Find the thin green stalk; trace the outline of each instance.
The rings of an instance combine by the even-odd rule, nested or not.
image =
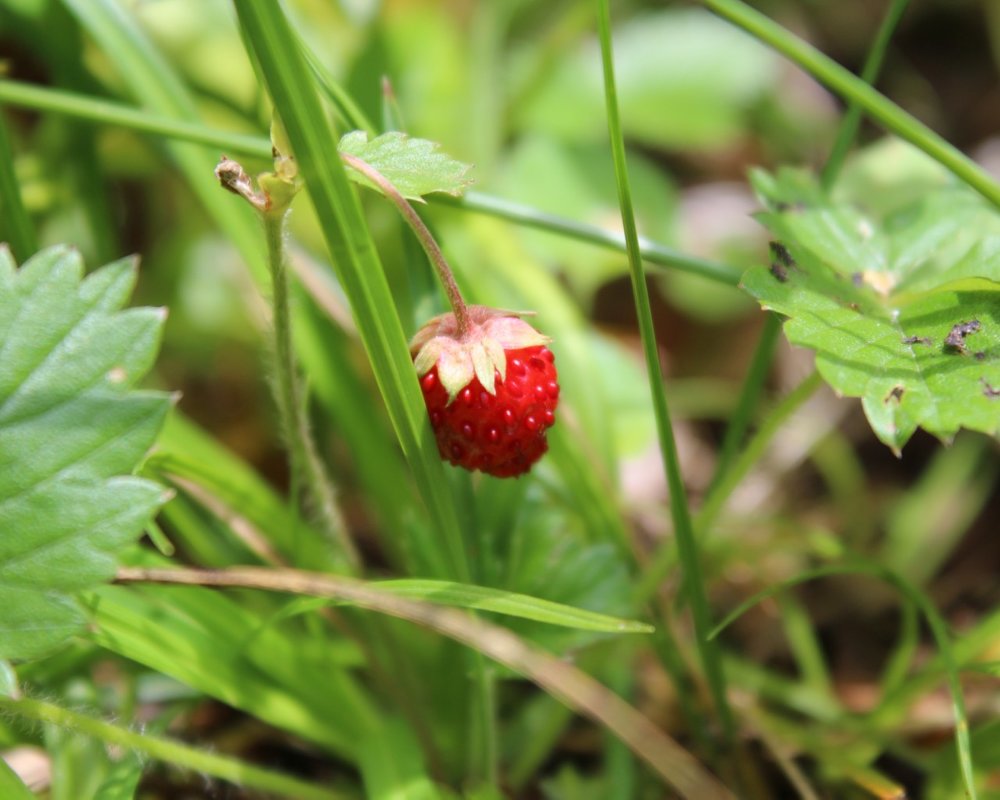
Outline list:
[[[821,174],[821,184],[826,191],[831,188],[855,137],[861,121],[862,109],[856,100],[852,99],[840,123],[837,135]],[[866,84],[873,86],[880,71],[888,45],[897,26],[910,0],[894,0],[884,17],[864,63],[861,74],[861,80]]]
[[[0,697],[0,710],[12,715],[77,731],[100,740],[107,744],[122,747],[174,765],[216,777],[257,791],[277,794],[298,800],[334,800],[345,795],[287,776],[243,763],[233,758],[209,753],[163,738],[134,732],[86,715],[35,699]]]
[[[748,428],[751,417],[758,404],[765,379],[772,363],[780,326],[780,318],[775,313],[769,313],[751,363],[750,369],[742,388],[736,411],[726,431],[715,472],[709,488],[710,494],[725,475]],[[825,188],[830,188],[856,135],[860,120],[861,107],[852,100],[840,123],[835,141],[822,172],[822,183]],[[866,59],[861,80],[871,85],[877,76],[889,42],[909,0],[894,0],[882,23]]]
[[[945,667],[946,679],[951,697],[955,729],[956,749],[967,796],[972,800],[977,798],[971,752],[968,721],[957,663],[946,623],[927,594],[898,574],[876,563],[865,561],[856,561],[851,563],[831,565],[804,572],[761,591],[744,601],[710,632],[713,639],[748,610],[763,600],[799,584],[827,576],[850,574],[866,574],[884,581],[895,587],[901,595],[917,607],[925,618]]]
[[[705,501],[696,518],[695,525],[701,535],[706,534],[733,491],[761,456],[785,422],[822,384],[819,374],[814,371],[780,402],[764,421],[748,444]],[[636,586],[633,599],[637,603],[644,603],[649,601],[674,563],[674,548],[672,542],[665,542],[654,554]]]
[[[621,234],[596,226],[583,223],[548,213],[532,207],[475,191],[468,191],[460,199],[440,194],[429,198],[436,205],[445,205],[465,211],[484,214],[509,221],[523,226],[565,235],[576,240],[590,243],[603,248],[623,252],[627,250],[626,240]],[[731,266],[685,254],[642,237],[638,237],[638,247],[644,260],[654,265],[692,274],[726,285],[737,286],[742,272]]]
[[[107,100],[86,97],[79,94],[7,80],[0,80],[0,103],[55,113],[175,139],[212,146],[225,153],[246,155],[271,160],[271,142],[264,137],[215,130],[200,124],[186,122]],[[625,252],[625,241],[621,235],[597,226],[582,223],[479,192],[467,192],[461,199],[438,194],[427,199],[436,205],[444,205],[468,212],[485,214],[521,225],[547,231],[616,251]],[[640,236],[640,249],[644,259],[651,264],[696,275],[727,285],[736,286],[741,273],[733,267],[681,253]]]
[[[328,158],[331,145],[340,138],[324,110],[308,65],[296,43],[297,39],[280,5],[269,0],[234,0],[233,4],[249,50],[282,121],[308,189],[341,284],[349,300],[365,350],[402,449],[429,513],[431,529],[447,555],[450,577],[467,582],[472,572],[460,527],[400,321],[389,287],[358,197],[340,160]],[[484,660],[480,655],[471,664],[475,729],[469,738],[483,747],[470,755],[468,777],[472,784],[485,777],[478,769],[487,764],[485,775],[492,775],[496,736]]]
[[[141,132],[216,147],[222,152],[255,156],[270,161],[272,157],[271,143],[266,137],[214,130],[202,124],[190,122],[121,103],[87,96],[78,93],[9,80],[0,80],[0,104],[60,114],[99,123],[117,126]]]
[[[261,212],[267,246],[268,264],[271,271],[276,392],[279,412],[289,454],[293,489],[300,486],[305,487],[308,502],[317,515],[324,531],[330,539],[338,545],[351,571],[356,572],[360,565],[360,559],[339,510],[332,486],[314,442],[307,416],[305,396],[292,342],[292,330],[284,233],[285,212],[276,213]]]
[[[599,36],[601,47],[606,106],[610,139],[634,297],[656,420],[662,459],[668,482],[674,531],[685,574],[685,585],[692,612],[697,648],[716,708],[730,741],[735,737],[735,723],[727,698],[721,656],[717,647],[708,638],[711,621],[705,585],[665,394],[648,292],[639,244],[627,169],[614,74],[609,0],[597,0]]]
[[[910,142],[941,164],[996,206],[1000,207],[1000,185],[983,168],[859,78],[767,17],[738,0],[703,0],[706,6],[786,56],[816,79],[847,100],[855,103],[889,131]]]
[[[733,491],[758,461],[775,436],[790,416],[794,413],[824,384],[818,372],[813,371],[777,405],[748,443],[743,452],[739,455],[713,492],[707,498],[696,517],[696,526],[698,531],[703,533],[709,530]]]
[[[20,262],[26,260],[38,250],[38,243],[33,226],[24,206],[14,168],[13,153],[6,122],[0,114],[0,239],[5,240],[10,246],[16,261]]]
[[[775,312],[767,312],[760,336],[753,355],[748,373],[742,385],[736,408],[726,429],[713,476],[707,493],[711,494],[728,472],[739,448],[743,441],[759,402],[773,359],[781,327],[781,319]]]

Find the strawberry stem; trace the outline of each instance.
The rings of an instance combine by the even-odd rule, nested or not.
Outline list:
[[[435,269],[445,290],[456,319],[458,338],[463,337],[468,330],[470,322],[467,306],[455,280],[454,275],[441,250],[430,231],[410,203],[387,178],[366,162],[352,155],[340,153],[342,161],[377,186],[382,193],[396,205],[404,219],[416,236]]]

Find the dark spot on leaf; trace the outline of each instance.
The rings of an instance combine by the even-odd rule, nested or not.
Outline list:
[[[983,351],[979,351],[974,354],[974,358],[978,361],[982,361],[986,359],[986,353]]]
[[[965,345],[965,341],[966,336],[977,332],[981,329],[981,325],[978,320],[974,319],[967,322],[963,321],[954,325],[945,339],[945,348],[955,350],[963,353],[967,352]]]
[[[770,241],[769,244],[770,251],[774,260],[787,267],[792,267],[796,266],[795,260],[791,255],[787,248],[781,243],[777,241]]]
[[[983,378],[980,379],[983,385],[983,394],[990,399],[995,399],[1000,398],[1000,389],[995,388]]]
[[[883,402],[887,404],[893,399],[900,403],[905,391],[905,387],[901,385],[895,385],[892,389],[886,397],[885,397]]]
[[[933,340],[929,337],[917,336],[908,336],[902,340],[902,343],[907,345],[918,344],[929,346],[933,344]]]
[[[788,280],[788,273],[786,267],[778,261],[773,261],[770,266],[770,272],[774,278],[783,283]]]
[[[854,286],[858,287],[862,287],[864,284],[864,275],[860,272],[856,272],[851,275],[851,280]]]
[[[783,201],[777,201],[774,205],[775,210],[779,212],[786,212],[790,211],[794,212],[803,211],[806,207],[804,203],[800,201],[794,203],[790,203]]]

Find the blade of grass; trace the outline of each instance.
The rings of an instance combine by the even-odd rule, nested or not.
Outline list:
[[[442,634],[482,653],[533,681],[562,702],[607,728],[622,740],[669,785],[691,800],[733,800],[733,795],[701,766],[697,760],[638,711],[593,678],[572,665],[530,645],[508,631],[456,610],[392,596],[370,584],[342,577],[291,570],[248,568],[214,570],[121,568],[116,576],[119,583],[154,583],[259,589],[334,598],[373,611],[413,622]]]
[[[0,696],[0,710],[10,715],[54,725],[91,736],[107,744],[125,748],[186,769],[220,778],[238,785],[299,800],[334,800],[345,795],[291,777],[250,765],[229,757],[202,751],[165,738],[134,732],[93,717],[46,702],[30,698],[12,699]]]
[[[705,500],[696,517],[695,526],[702,536],[709,530],[731,494],[758,460],[789,417],[802,406],[823,383],[818,372],[814,371],[782,400],[768,416],[712,493]],[[668,541],[661,545],[651,558],[635,589],[636,602],[648,602],[674,562],[674,544]]]
[[[521,225],[560,234],[607,249],[625,252],[628,246],[624,235],[603,228],[571,220],[518,203],[475,191],[468,191],[460,198],[446,196],[432,197],[434,203],[502,219]],[[652,264],[693,274],[721,283],[733,286],[737,285],[740,274],[739,270],[724,264],[684,254],[671,248],[655,243],[644,237],[638,237],[638,245],[643,258]]]
[[[713,639],[750,608],[760,602],[793,586],[823,577],[850,574],[869,575],[888,583],[919,610],[927,623],[940,655],[945,665],[946,679],[951,697],[955,729],[956,748],[966,793],[971,800],[976,800],[977,794],[974,777],[968,721],[958,668],[946,622],[942,617],[927,594],[898,574],[876,563],[858,561],[853,563],[831,565],[807,571],[765,589],[748,598],[722,620],[709,634]]]
[[[24,205],[14,168],[13,153],[6,120],[0,114],[0,239],[8,243],[18,264],[24,261],[39,250],[35,231]]]
[[[357,197],[339,160],[327,158],[332,143],[339,140],[321,105],[309,71],[281,9],[276,4],[237,0],[235,8],[301,167],[341,283],[349,299],[357,326],[405,456],[409,461],[431,515],[448,550],[452,575],[465,581],[470,573],[455,512],[445,489],[443,470],[403,333],[379,259]]]
[[[489,611],[576,629],[615,633],[653,633],[653,627],[641,622],[621,619],[530,596],[482,586],[421,579],[399,579],[374,582],[372,586],[402,597],[451,606]]]
[[[629,183],[614,74],[609,1],[597,0],[599,38],[601,46],[605,96],[610,140],[630,268],[632,286],[651,391],[664,470],[667,476],[675,537],[684,571],[684,582],[693,617],[697,647],[717,712],[731,742],[735,734],[735,724],[726,694],[721,656],[716,645],[708,638],[710,614],[700,561],[665,394],[643,265],[640,251]]]
[[[716,468],[708,492],[713,492],[727,472],[749,426],[751,417],[758,404],[762,389],[773,359],[777,338],[781,328],[779,315],[769,313],[753,356],[750,369],[742,388],[736,410],[726,431]],[[860,106],[853,100],[839,125],[835,141],[822,172],[822,181],[825,188],[830,188],[857,133],[861,111]],[[878,75],[888,44],[909,0],[895,0],[884,18],[866,59],[861,78],[865,83],[872,84]]]
[[[0,104],[55,113],[178,140],[210,146],[224,152],[249,155],[271,160],[271,144],[265,137],[215,130],[202,124],[103,99],[91,97],[74,92],[9,80],[0,80]]]
[[[726,429],[713,476],[706,493],[712,494],[728,472],[747,431],[751,420],[759,404],[766,379],[770,370],[781,328],[781,318],[773,312],[767,312],[747,375],[742,386],[736,408]]]
[[[858,77],[759,12],[739,0],[702,0],[707,7],[787,57],[819,81],[844,98],[856,104],[874,120],[891,132],[915,145],[996,206],[1000,207],[1000,185],[982,168],[956,148]]]
[[[341,283],[350,303],[372,369],[398,438],[445,551],[450,576],[467,583],[472,572],[461,531],[401,325],[382,266],[356,194],[341,161],[328,155],[339,139],[322,106],[309,69],[280,5],[262,0],[234,0],[238,20],[298,160]],[[471,675],[474,686],[473,724],[469,739],[476,744],[469,751],[469,779],[495,785],[496,755],[492,686],[481,655],[472,658]]]
[[[266,159],[271,158],[271,143],[266,137],[215,130],[204,125],[154,113],[111,101],[87,97],[80,94],[8,80],[0,80],[0,103],[56,113],[188,142],[207,145],[229,154],[241,154]],[[479,192],[467,192],[461,199],[446,195],[435,195],[428,198],[434,204],[486,215],[561,235],[624,253],[626,245],[622,235],[599,227],[582,223]],[[693,274],[728,285],[737,286],[740,274],[737,269],[709,260],[687,255],[640,236],[640,249],[645,260],[659,268],[663,267]]]
[[[831,189],[857,133],[861,120],[862,110],[857,101],[852,99],[838,129],[836,138],[821,173],[821,184],[825,190]],[[861,72],[861,81],[873,87],[883,62],[890,40],[908,5],[910,0],[893,0],[882,21],[867,56]]]

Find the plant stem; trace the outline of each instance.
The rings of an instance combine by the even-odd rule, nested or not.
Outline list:
[[[708,489],[710,495],[726,476],[749,427],[751,419],[759,403],[763,388],[773,360],[776,345],[781,329],[781,321],[779,315],[768,311],[754,352],[749,370],[742,386],[736,408],[726,429],[715,470]]]
[[[839,127],[835,141],[821,174],[821,183],[824,189],[829,190],[832,186],[855,137],[861,120],[862,109],[856,99],[851,99]],[[873,85],[880,71],[888,45],[897,26],[910,0],[894,0],[884,17],[867,56],[860,76],[862,81],[869,85]]]
[[[703,0],[706,6],[787,57],[818,80],[843,97],[858,104],[874,120],[896,135],[910,142],[938,162],[996,206],[1000,207],[1000,184],[970,158],[852,73],[740,0]]]
[[[609,0],[598,0],[598,24],[601,47],[608,125],[631,276],[631,280],[659,437],[661,453],[669,487],[671,512],[676,540],[685,572],[685,585],[692,612],[698,651],[716,708],[730,742],[735,739],[735,723],[727,698],[721,657],[717,645],[708,639],[711,619],[701,566],[664,389],[664,383],[658,355],[649,297],[638,241],[638,237],[629,184],[614,75]]]
[[[88,97],[80,94],[8,80],[0,80],[0,103],[65,115],[98,123],[117,126],[158,136],[203,144],[231,154],[242,154],[264,159],[271,158],[271,145],[268,138],[215,130],[204,125],[184,121],[110,101]],[[427,198],[435,205],[444,205],[467,212],[483,214],[621,252],[625,251],[625,242],[620,234],[486,194],[469,191],[461,199],[441,194]],[[740,272],[727,265],[685,254],[640,236],[640,250],[645,261],[659,269],[663,267],[696,275],[732,286],[738,283]]]
[[[345,523],[339,512],[335,496],[312,437],[307,417],[302,380],[297,368],[292,342],[289,287],[284,239],[284,222],[286,215],[285,211],[273,214],[265,212],[260,215],[264,225],[268,260],[272,281],[272,294],[276,392],[279,412],[289,453],[294,502],[298,486],[305,486],[309,502],[314,508],[327,535],[338,544],[351,571],[356,571],[360,564],[359,556],[347,532]]]
[[[209,753],[163,738],[134,732],[92,717],[45,702],[30,698],[13,699],[0,696],[0,710],[19,717],[78,731],[107,743],[145,754],[153,758],[263,792],[274,793],[303,800],[333,800],[344,795],[294,778],[249,765],[232,758]]]
[[[823,383],[819,375],[815,370],[783,399],[768,416],[744,449],[705,500],[697,516],[695,525],[701,537],[706,534],[731,493],[760,457],[784,423]],[[633,598],[636,603],[647,603],[673,563],[673,544],[667,541],[654,553],[634,592]]]
[[[459,338],[467,331],[469,326],[468,310],[452,271],[432,234],[413,207],[389,180],[365,161],[346,153],[340,153],[342,161],[376,185],[381,192],[396,205],[404,219],[416,236],[432,264],[444,288],[455,315]]]

